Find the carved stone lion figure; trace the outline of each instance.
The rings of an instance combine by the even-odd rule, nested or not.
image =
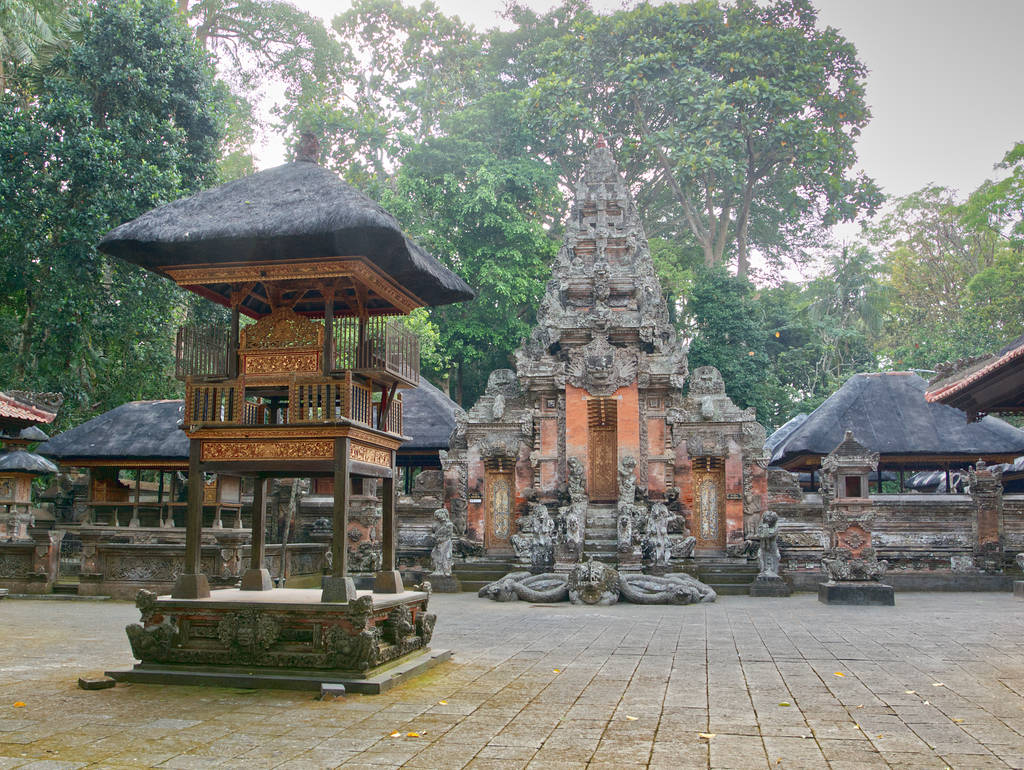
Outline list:
[[[616,604],[619,597],[619,573],[608,565],[591,560],[587,562],[576,564],[569,573],[568,582],[569,599],[573,604],[606,605]]]

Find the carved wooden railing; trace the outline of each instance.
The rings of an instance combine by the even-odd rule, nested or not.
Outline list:
[[[227,333],[216,329],[201,329],[186,326],[178,329],[176,343],[176,377],[180,379],[195,377],[207,379],[214,378],[226,378],[228,374],[229,346]]]
[[[321,370],[322,323],[282,313],[273,325],[269,323],[270,316],[243,330],[237,362],[232,362],[228,334],[217,329],[178,328],[176,349],[176,376],[180,379],[216,380],[238,375],[271,379],[285,377],[293,373],[311,375]],[[348,317],[333,320],[333,348],[329,355],[330,372],[337,375],[351,370],[372,376],[389,375],[412,385],[419,383],[420,354],[418,337],[399,320],[386,317],[372,317],[360,324],[359,319]],[[294,333],[297,337],[293,340],[281,338],[285,333]]]
[[[352,370],[366,372],[385,372],[414,385],[418,384],[420,359],[419,338],[399,320],[385,317],[371,317],[361,327],[357,318],[340,318],[334,320],[333,337],[334,341],[333,372]]]
[[[345,419],[396,434],[402,434],[402,405],[400,396],[395,397],[382,425],[378,425],[379,402],[373,401],[373,392],[370,386],[353,380],[350,374],[343,378],[293,378],[280,400],[288,407],[274,411],[268,403],[244,398],[245,384],[243,379],[212,383],[186,380],[184,421],[187,426],[207,427],[232,426],[263,426],[307,424],[336,424]]]

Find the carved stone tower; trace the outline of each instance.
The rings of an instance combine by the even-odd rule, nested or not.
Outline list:
[[[620,560],[625,549],[616,530],[616,513],[623,507],[619,465],[635,460],[635,551],[642,551],[649,503],[668,500],[672,514],[669,532],[679,540],[692,528],[699,552],[724,552],[728,543],[743,543],[745,490],[751,511],[760,511],[764,485],[762,454],[764,434],[751,410],[738,410],[725,395],[718,371],[708,367],[709,382],[699,382],[700,397],[684,398],[682,390],[688,374],[686,349],[672,327],[638,212],[607,144],[600,138],[588,159],[577,187],[564,239],[538,312],[537,326],[515,354],[515,370],[493,371],[484,395],[457,424],[447,459],[448,503],[457,516],[465,509],[467,533],[493,554],[516,552],[524,561],[532,536],[526,519],[524,532],[517,534],[517,522],[530,499],[549,506],[556,523],[555,542],[565,542],[566,510],[580,508],[578,499],[567,509],[570,467],[583,477],[587,503],[583,552],[611,561]],[[701,487],[706,515],[693,515],[695,479],[710,482]]]

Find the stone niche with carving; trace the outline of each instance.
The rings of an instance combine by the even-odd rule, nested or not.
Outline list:
[[[600,139],[588,158],[575,193],[565,237],[537,312],[537,326],[514,354],[514,368],[492,371],[484,394],[458,421],[444,459],[445,501],[457,532],[478,542],[490,557],[521,559],[535,538],[527,504],[545,505],[553,522],[554,554],[576,553],[570,546],[580,540],[584,556],[616,562],[619,462],[633,457],[636,487],[632,528],[641,544],[652,527],[651,507],[657,502],[667,505],[674,559],[718,555],[740,548],[766,506],[764,431],[752,410],[738,409],[726,395],[721,376],[713,367],[700,367],[689,380],[687,349],[672,327],[638,212],[609,147]],[[569,460],[582,480],[583,494],[570,490]],[[696,536],[696,549],[674,547]],[[703,483],[704,498],[694,491]]]

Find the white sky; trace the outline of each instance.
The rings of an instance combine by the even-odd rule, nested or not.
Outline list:
[[[838,28],[855,46],[869,70],[867,97],[873,116],[858,143],[859,165],[891,195],[903,195],[932,183],[953,187],[965,194],[994,174],[992,167],[1015,142],[1024,140],[1024,105],[1021,83],[1024,78],[1024,45],[1020,44],[1024,26],[1024,0],[816,0],[820,23]],[[482,30],[503,23],[498,14],[506,0],[434,0],[445,13],[458,15]],[[328,19],[350,5],[346,0],[292,0],[301,7]],[[280,139],[274,135],[258,153],[261,167],[276,165],[284,159]],[[620,0],[592,0],[598,10],[613,10],[625,4]],[[528,0],[528,5],[541,11],[553,7],[551,0]]]

